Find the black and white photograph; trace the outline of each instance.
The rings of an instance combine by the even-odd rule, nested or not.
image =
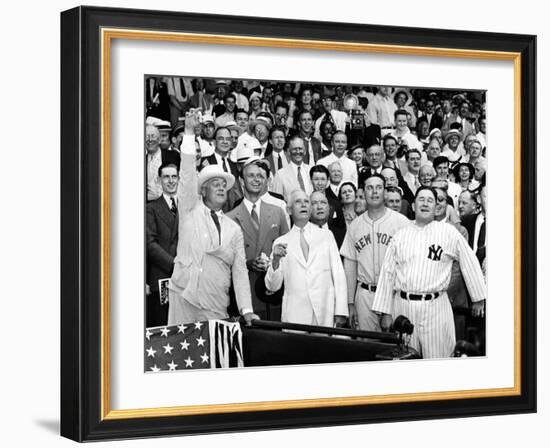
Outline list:
[[[486,245],[488,146],[485,90],[311,82],[291,80],[238,79],[156,74],[145,76],[143,130],[145,151],[145,216],[144,371],[148,373],[180,370],[317,364],[343,362],[398,361],[486,356]]]

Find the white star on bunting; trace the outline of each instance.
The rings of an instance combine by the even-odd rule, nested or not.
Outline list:
[[[195,325],[195,329],[200,330],[203,324],[202,322],[197,322],[193,325]]]
[[[180,333],[184,333],[187,328],[187,327],[182,324],[178,326],[178,334]]]
[[[169,371],[175,371],[178,366],[178,364],[175,364],[173,360],[172,361],[171,363],[168,363]]]
[[[209,357],[205,352],[204,354],[200,356],[202,361],[202,363],[208,363]]]
[[[168,337],[168,333],[171,331],[166,327],[165,326],[162,330],[161,328],[161,336]]]
[[[161,369],[157,367],[156,364],[154,366],[150,367],[151,371],[155,372],[159,372],[160,370]]]
[[[192,360],[189,356],[188,358],[184,360],[186,364],[186,367],[192,367],[192,366],[194,362],[194,360]]]
[[[164,353],[166,354],[168,353],[172,354],[173,347],[168,344],[164,346],[163,347],[165,351]]]
[[[152,348],[154,347],[150,347],[150,348],[146,350],[148,355],[148,357],[154,357],[156,352],[157,351]]]
[[[190,344],[185,340],[182,342],[180,342],[181,348],[181,350],[188,350],[188,348]]]
[[[197,340],[198,347],[199,346],[203,346],[204,348],[204,343],[207,341],[201,337],[200,336]]]
[[[146,331],[145,337],[146,335],[147,340],[150,340],[150,335],[151,337],[153,333],[148,329]]]

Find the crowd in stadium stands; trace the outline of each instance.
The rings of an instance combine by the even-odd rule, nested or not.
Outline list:
[[[378,258],[374,241],[372,260],[362,260],[358,250],[351,277],[348,267],[349,250],[345,249],[347,232],[360,218],[373,225],[390,211],[401,216],[411,225],[415,222],[415,201],[428,186],[435,200],[433,218],[454,227],[465,239],[484,275],[486,271],[485,241],[487,148],[485,91],[478,91],[269,81],[197,79],[186,77],[149,77],[145,79],[145,120],[147,244],[146,327],[241,315],[248,323],[255,318],[319,325],[350,327],[364,330],[387,331],[390,327],[357,316],[365,311],[354,302],[362,287],[374,293],[383,260]],[[453,311],[456,340],[470,341],[480,354],[484,353],[485,315],[479,312],[458,260],[454,260],[446,291]],[[374,277],[365,283],[361,269],[366,262]],[[161,279],[168,279],[168,295],[158,289]],[[364,308],[380,316],[369,302]],[[436,291],[414,291],[422,294]]]

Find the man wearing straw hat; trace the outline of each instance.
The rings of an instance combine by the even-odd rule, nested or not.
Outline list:
[[[187,113],[186,117],[185,132],[182,142],[180,177],[178,196],[179,238],[173,273],[169,285],[169,298],[168,325],[200,321],[211,319],[222,319],[228,317],[227,308],[229,304],[229,289],[232,281],[239,312],[248,324],[259,317],[253,313],[244,246],[243,232],[235,222],[223,214],[222,209],[227,200],[228,192],[235,182],[235,178],[231,172],[227,172],[218,164],[207,165],[197,176],[195,164],[195,147],[193,130],[199,120],[194,113]]]

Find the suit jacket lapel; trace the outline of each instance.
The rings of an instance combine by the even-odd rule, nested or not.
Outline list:
[[[236,216],[243,231],[244,236],[245,240],[251,241],[255,243],[256,241],[257,235],[254,229],[250,215],[243,201],[238,207]]]
[[[165,200],[163,196],[161,196],[158,200],[159,203],[158,206],[159,215],[169,228],[173,228],[174,226],[174,221],[176,216],[172,213]]]

